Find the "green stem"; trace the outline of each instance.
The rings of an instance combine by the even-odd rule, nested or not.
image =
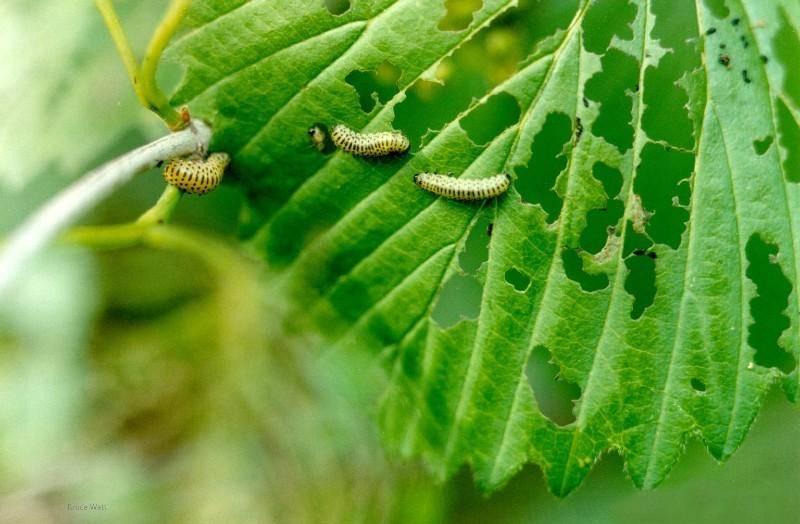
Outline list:
[[[142,245],[147,234],[153,227],[164,224],[169,221],[182,195],[181,191],[173,186],[167,185],[164,191],[156,203],[135,221],[131,223],[103,226],[86,226],[74,228],[64,235],[63,240],[70,242],[100,249],[117,249]]]
[[[186,125],[185,119],[181,113],[172,108],[167,97],[157,86],[155,77],[159,61],[165,47],[179,26],[189,7],[191,0],[172,0],[170,5],[164,17],[154,33],[143,58],[141,68],[141,87],[146,97],[150,103],[166,122],[171,129],[178,129]]]
[[[146,107],[150,105],[147,98],[144,93],[140,88],[138,80],[139,73],[137,61],[128,40],[123,28],[116,14],[113,4],[111,0],[95,0],[96,6],[103,18],[105,24],[122,60],[136,95],[142,105]]]
[[[112,0],[95,0],[96,5],[114,42],[121,57],[137,97],[142,105],[157,114],[172,131],[183,129],[189,123],[188,112],[175,110],[170,104],[166,95],[158,88],[155,77],[158,65],[163,51],[188,10],[191,0],[173,0],[160,24],[155,30],[140,66],[139,66],[120,22],[116,14]]]
[[[69,231],[62,237],[64,241],[78,244],[97,249],[119,249],[141,245],[143,237],[149,226],[134,223],[130,224],[125,224],[109,226],[88,226],[76,227]]]
[[[154,206],[141,215],[134,223],[147,226],[158,224],[162,224],[169,221],[183,193],[177,188],[171,185],[167,185],[164,191]]]

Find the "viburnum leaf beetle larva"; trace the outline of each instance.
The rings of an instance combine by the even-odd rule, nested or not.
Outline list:
[[[399,132],[358,133],[341,124],[336,124],[331,131],[331,139],[337,148],[357,156],[370,157],[378,157],[405,153],[410,148],[410,143],[407,137]]]
[[[205,159],[189,159],[179,158],[171,160],[164,168],[163,175],[166,182],[184,191],[194,194],[205,194],[215,189],[221,181],[224,171],[230,161],[229,155],[225,153],[213,153]]]
[[[507,191],[511,183],[510,175],[503,173],[481,179],[462,179],[449,175],[425,172],[414,175],[414,181],[419,187],[437,195],[452,199],[466,201],[493,198],[501,195]]]

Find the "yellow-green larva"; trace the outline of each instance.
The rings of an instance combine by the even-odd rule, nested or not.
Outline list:
[[[410,148],[410,143],[407,137],[399,132],[358,133],[343,125],[339,124],[334,126],[331,132],[331,139],[337,148],[357,156],[370,157],[378,157],[405,153]]]
[[[319,125],[315,125],[308,129],[308,134],[312,143],[316,149],[321,152],[325,150],[326,146],[326,140],[327,136],[323,128]]]
[[[213,190],[219,185],[225,169],[231,160],[227,153],[214,153],[204,160],[190,159],[173,159],[165,166],[163,175],[166,182],[189,193],[198,194],[204,194]]]
[[[422,172],[414,175],[414,182],[423,189],[433,193],[447,198],[466,201],[487,199],[499,196],[507,191],[511,183],[511,179],[508,174],[502,173],[491,177],[480,179],[462,179],[442,174]]]

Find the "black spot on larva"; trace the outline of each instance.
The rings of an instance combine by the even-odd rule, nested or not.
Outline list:
[[[743,81],[748,84],[752,82],[752,80],[750,79],[748,71],[745,69],[746,70],[742,70],[742,73]]]
[[[706,35],[712,35],[717,32],[717,29],[712,27],[713,28],[709,28],[706,32]]]

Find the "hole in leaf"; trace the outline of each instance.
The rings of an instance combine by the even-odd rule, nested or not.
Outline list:
[[[478,145],[483,145],[487,144],[504,130],[519,121],[521,112],[519,104],[513,96],[506,92],[500,92],[491,96],[482,104],[469,113],[460,123],[461,127],[465,130],[472,142]]]
[[[574,403],[580,396],[580,387],[560,376],[558,366],[552,362],[552,357],[548,349],[543,346],[536,346],[530,354],[526,368],[526,374],[530,385],[533,391],[541,413],[558,425],[563,426],[575,421],[575,416],[573,412]]]
[[[632,147],[634,130],[631,124],[632,118],[633,101],[631,94],[637,89],[638,75],[638,63],[635,58],[615,48],[611,48],[601,59],[602,70],[595,74],[586,82],[584,93],[587,98],[600,104],[599,113],[591,128],[593,134],[616,146],[622,153]]]
[[[753,141],[753,146],[755,150],[758,155],[762,155],[766,153],[769,149],[773,142],[773,135],[769,135],[762,139],[757,139]]]
[[[777,368],[785,373],[789,373],[797,366],[793,355],[779,345],[779,339],[783,331],[789,328],[790,324],[789,318],[785,313],[792,288],[791,284],[774,258],[778,253],[778,246],[765,242],[758,234],[752,234],[745,245],[748,264],[746,275],[756,286],[758,295],[750,300],[750,312],[754,322],[749,327],[748,344],[755,349],[754,362],[760,366]]]
[[[579,242],[582,249],[592,254],[598,254],[606,245],[609,233],[614,231],[615,228],[624,214],[624,205],[622,201],[618,199],[614,199],[607,202],[607,207],[590,210],[587,214],[586,225],[581,234]]]
[[[325,6],[330,13],[331,14],[337,16],[343,14],[349,10],[350,6],[350,0],[324,0]]]
[[[530,277],[525,273],[513,267],[506,271],[505,278],[506,282],[512,285],[516,291],[525,292],[530,285],[531,281]]]
[[[474,274],[488,258],[490,238],[486,233],[490,224],[491,216],[490,210],[486,209],[480,215],[470,231],[459,257],[459,264],[463,271],[468,274]]]
[[[487,84],[482,76],[459,66],[458,72],[447,79],[445,85],[426,80],[418,80],[407,93],[407,97],[395,107],[394,128],[403,130],[409,138],[413,148],[421,147],[423,136],[430,130],[437,131],[456,118],[459,113],[468,107],[472,99],[480,96],[487,90]],[[441,67],[449,67],[449,61],[444,61]]]
[[[608,200],[605,207],[591,210],[587,213],[585,229],[581,232],[579,243],[582,249],[593,254],[597,254],[605,247],[608,237],[616,227],[624,214],[624,205],[621,200],[614,198],[620,192],[623,182],[623,178],[620,170],[599,161],[593,165],[592,174],[602,184]]]
[[[631,313],[631,318],[635,320],[641,317],[647,307],[653,304],[656,292],[655,281],[655,259],[646,255],[654,244],[645,236],[634,231],[630,222],[627,227],[631,228],[627,233],[623,252],[626,266],[629,270],[624,285],[626,291],[634,297]]]
[[[347,83],[354,87],[358,93],[361,107],[364,112],[369,113],[373,110],[377,102],[384,104],[390,100],[399,90],[397,84],[400,74],[400,69],[389,62],[383,62],[374,71],[367,71],[355,70],[350,72],[345,79]]]
[[[557,177],[567,166],[567,145],[571,144],[572,130],[572,120],[564,113],[555,112],[548,114],[542,128],[534,138],[531,148],[531,156],[526,166],[514,168],[517,179],[515,186],[524,201],[533,204],[539,204],[548,215],[547,222],[552,224],[559,216],[563,202],[554,189]]]
[[[729,14],[729,10],[725,4],[725,0],[704,0],[705,4],[715,17],[722,19],[726,18]]]
[[[621,190],[623,183],[623,176],[619,169],[608,165],[603,162],[599,161],[593,165],[592,172],[593,177],[599,181],[602,185],[606,194],[609,199],[616,197]]]
[[[582,26],[584,49],[596,54],[603,54],[608,48],[614,35],[623,40],[632,40],[634,35],[630,25],[635,19],[637,12],[637,7],[628,0],[598,0],[591,5],[584,18]]]
[[[690,212],[684,207],[689,205],[690,194],[689,179],[693,170],[694,158],[693,154],[650,142],[643,149],[634,184],[634,191],[640,196],[643,208],[651,214],[646,226],[647,233],[653,241],[668,245],[674,249],[678,249]]]
[[[779,132],[779,140],[781,147],[782,164],[787,182],[800,182],[800,127],[791,112],[782,99],[777,98],[776,103]]]
[[[692,378],[690,382],[693,389],[698,392],[705,392],[707,388],[705,382],[698,378]]]
[[[781,7],[779,10],[780,25],[773,39],[773,44],[775,51],[775,57],[781,65],[784,74],[783,83],[783,90],[796,106],[800,106],[800,68],[796,67],[800,59],[800,36],[785,9]]]
[[[447,12],[438,25],[439,29],[445,31],[457,31],[465,29],[469,26],[473,19],[473,14],[482,7],[482,0],[445,0],[445,5]]]
[[[684,75],[701,66],[700,52],[692,40],[697,35],[692,33],[697,26],[695,7],[687,3],[677,3],[667,0],[654,1],[652,7],[655,18],[655,25],[652,32],[654,37],[659,39],[661,45],[672,50],[659,60],[657,67],[649,66],[645,72],[644,83],[644,95],[645,108],[642,119],[642,126],[651,140],[662,140],[676,146],[690,149],[694,146],[693,129],[688,107],[689,97],[685,90],[677,84]]]
[[[431,315],[433,320],[443,329],[451,327],[463,319],[475,319],[479,316],[482,293],[482,286],[475,277],[467,275],[453,274],[443,286],[436,305]]]
[[[573,249],[565,248],[562,252],[562,261],[565,273],[568,278],[580,284],[581,288],[585,291],[590,292],[598,291],[607,287],[609,283],[606,273],[592,274],[583,270],[583,261],[578,252]]]

